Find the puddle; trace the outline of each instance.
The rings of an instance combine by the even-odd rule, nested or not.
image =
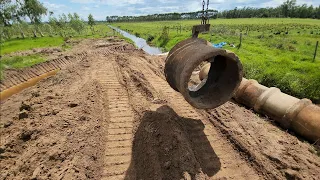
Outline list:
[[[162,54],[162,52],[160,48],[154,47],[148,45],[146,40],[142,38],[136,37],[136,36],[129,33],[118,28],[114,27],[110,25],[107,25],[111,28],[115,30],[121,34],[125,37],[131,39],[139,49],[142,49],[147,53],[151,55],[157,55]]]
[[[0,102],[12,96],[13,95],[18,93],[27,88],[35,85],[41,80],[54,75],[60,70],[54,70],[52,71],[51,71],[41,75],[34,78],[32,78],[27,81],[20,84],[16,85],[1,92],[0,93]]]

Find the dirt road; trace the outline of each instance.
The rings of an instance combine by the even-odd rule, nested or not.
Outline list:
[[[272,120],[259,116],[232,101],[216,109],[207,111],[193,109],[181,95],[170,88],[163,75],[164,57],[150,56],[124,42],[100,40],[85,40],[73,48],[75,53],[82,54],[83,58],[74,57],[74,62],[66,66],[55,76],[40,82],[37,86],[29,88],[1,103],[0,179],[141,179],[269,179],[320,179],[320,158],[316,154],[313,146],[280,128]]]

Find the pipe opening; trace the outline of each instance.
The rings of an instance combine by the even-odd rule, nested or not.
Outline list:
[[[226,61],[224,57],[219,55],[217,56],[210,59],[212,60],[207,60],[204,62],[209,62],[210,66],[208,74],[210,75],[208,76],[202,80],[201,81],[198,75],[197,78],[199,79],[198,84],[194,85],[191,87],[189,87],[189,93],[191,97],[195,97],[199,96],[199,93],[203,94],[207,93],[208,90],[210,90],[210,86],[212,88],[217,86],[218,84],[217,83],[223,72],[225,71],[226,67]],[[192,75],[190,79],[191,81],[192,79]]]
[[[209,65],[205,64],[204,66],[202,65],[203,68],[207,68],[207,76],[201,80],[198,75],[198,84],[195,84],[188,88],[189,90],[189,96],[198,103],[203,104],[221,104],[228,100],[233,92],[239,81],[239,68],[236,61],[227,56],[217,55],[217,56],[205,61],[210,63]],[[190,77],[190,81],[195,79],[193,73]]]
[[[196,91],[197,91],[204,86],[207,80],[207,78],[204,78],[200,79],[199,76],[200,73],[202,68],[204,68],[208,63],[208,61],[204,62],[197,66],[193,71],[189,79],[188,83],[188,87],[189,91],[195,92]]]

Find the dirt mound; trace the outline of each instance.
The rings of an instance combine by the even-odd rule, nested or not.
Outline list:
[[[56,76],[48,79],[38,88],[29,89],[23,92],[18,101],[8,101],[2,105],[1,122],[10,122],[10,125],[1,129],[1,177],[5,179],[22,179],[25,177],[40,179],[88,179],[97,178],[99,175],[96,170],[101,166],[101,156],[103,156],[101,149],[104,143],[103,138],[103,129],[101,129],[102,118],[99,113],[102,109],[102,105],[98,103],[101,95],[99,84],[95,81],[83,83],[78,74],[82,73],[85,67],[76,65],[78,67],[70,67],[67,71],[63,71]],[[21,117],[21,112],[25,112],[26,116]],[[98,138],[103,141],[97,141]]]
[[[149,111],[145,113],[141,120],[141,123],[135,135],[133,143],[133,154],[137,175],[137,179],[180,179],[184,177],[194,179],[197,174],[197,178],[201,177],[200,165],[193,150],[195,148],[188,138],[188,134],[184,130],[183,124],[188,121],[195,121],[197,120],[179,118],[171,108],[167,106],[164,106],[159,108],[156,112]],[[220,168],[218,164],[215,170]],[[203,173],[202,176],[206,176]]]
[[[72,56],[71,60],[76,59],[63,68],[56,76],[48,78],[1,103],[0,126],[0,179],[319,179],[320,169],[319,159],[313,146],[281,129],[269,119],[258,116],[252,112],[234,103],[230,102],[216,109],[207,111],[199,111],[190,106],[179,93],[170,88],[163,75],[164,57],[149,56],[138,50],[132,49],[133,46],[121,41],[104,39],[100,42],[112,43],[112,45],[96,47],[98,40],[84,40],[64,56]]]

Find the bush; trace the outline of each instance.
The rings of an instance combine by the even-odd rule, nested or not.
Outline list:
[[[160,47],[163,47],[168,43],[169,39],[169,34],[168,33],[169,27],[167,27],[165,26],[162,31],[162,33],[160,37],[159,38],[159,39],[161,43],[160,42]]]
[[[137,37],[141,37],[140,34],[141,33],[136,32],[133,34]]]
[[[147,42],[150,42],[154,40],[156,38],[152,35],[148,35],[147,40]]]
[[[288,50],[292,52],[297,51],[297,49],[292,45],[288,45]]]
[[[294,44],[298,44],[297,40],[292,40],[291,43]]]

